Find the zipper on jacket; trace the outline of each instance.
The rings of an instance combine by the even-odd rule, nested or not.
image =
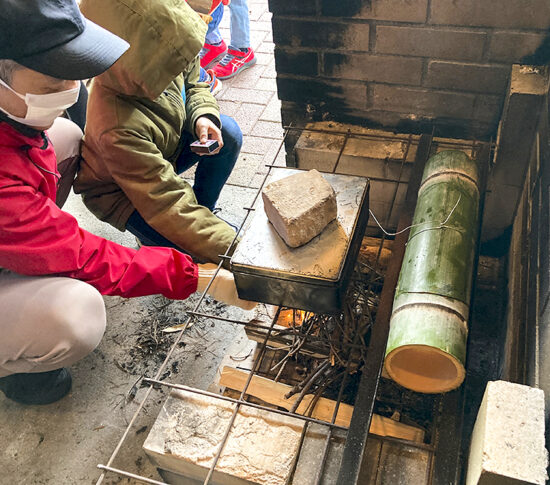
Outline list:
[[[37,168],[42,171],[49,174],[53,175],[56,179],[56,185],[58,185],[61,179],[61,175],[45,168],[37,164],[32,158],[30,154],[30,151],[33,147],[29,145],[24,145],[20,147],[25,153],[30,162]],[[46,135],[42,132],[41,134],[44,142],[42,146],[37,148],[40,150],[45,150],[50,142]]]

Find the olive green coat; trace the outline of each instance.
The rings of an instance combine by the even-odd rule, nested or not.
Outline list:
[[[87,122],[82,152],[83,160],[75,184],[75,192],[82,194],[85,205],[100,219],[124,232],[129,215],[135,210],[156,230],[179,247],[204,260],[218,261],[218,255],[225,252],[234,237],[234,231],[206,208],[198,204],[191,186],[176,174],[173,164],[181,151],[180,136],[183,129],[194,132],[195,122],[200,116],[207,115],[219,124],[219,108],[206,83],[199,83],[199,60],[197,55],[203,43],[206,25],[184,0],[82,0],[81,9],[86,17],[128,41],[131,47],[107,72],[94,79],[88,102]],[[185,89],[185,102],[181,93]]]

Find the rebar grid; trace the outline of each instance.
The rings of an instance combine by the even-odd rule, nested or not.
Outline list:
[[[331,422],[321,421],[311,417],[319,395],[311,401],[304,415],[293,412],[282,411],[269,407],[245,401],[246,392],[254,375],[259,375],[260,367],[268,349],[268,342],[282,307],[278,308],[270,326],[253,324],[255,328],[268,330],[264,340],[260,346],[255,360],[239,399],[235,399],[181,385],[164,382],[160,379],[185,332],[197,318],[207,318],[229,323],[246,326],[252,323],[207,314],[199,311],[206,294],[223,264],[224,260],[229,259],[230,251],[247,221],[266,181],[270,175],[272,169],[278,166],[273,163],[266,165],[268,170],[250,206],[242,208],[247,212],[230,246],[224,255],[220,255],[221,260],[214,274],[193,310],[187,312],[188,316],[160,367],[153,378],[143,378],[142,382],[149,386],[111,455],[106,465],[98,464],[97,466],[102,472],[95,485],[101,485],[107,472],[146,483],[164,485],[168,484],[112,467],[115,460],[136,420],[154,389],[163,386],[218,398],[236,404],[232,417],[203,485],[209,484],[218,461],[231,431],[236,416],[241,405],[248,406],[303,420],[304,429],[294,468],[298,461],[308,424],[313,423],[325,426],[329,429],[325,442],[321,465],[315,480],[316,485],[321,482],[328,452],[334,429],[346,430],[349,428],[335,424],[348,374],[344,374]],[[390,215],[393,210],[399,184],[408,182],[401,180],[411,145],[419,145],[420,138],[416,139],[411,135],[404,136],[363,133],[354,133],[349,130],[342,132],[289,125],[284,127],[285,133],[273,160],[277,159],[290,131],[315,132],[331,135],[343,135],[344,139],[333,168],[332,173],[336,172],[347,143],[350,138],[364,138],[388,141],[402,141],[407,143],[403,158],[391,160],[402,162],[398,180],[388,180],[397,184],[390,208]],[[433,451],[433,445],[384,436],[378,438],[382,441],[397,441],[421,449]],[[439,146],[447,145],[453,148],[469,148],[473,158],[476,151],[477,141],[459,143],[443,142]],[[376,261],[377,267],[385,239],[384,234],[380,240]],[[371,407],[365,425],[369,427],[373,412]],[[345,367],[350,366],[352,353]],[[377,272],[373,271],[370,276],[375,276]],[[355,341],[349,346],[358,345]],[[375,377],[378,382],[379,373]]]
[[[229,255],[238,238],[239,234],[247,221],[250,214],[254,209],[252,209],[261,192],[261,188],[265,183],[270,174],[271,170],[269,168],[254,198],[250,207],[244,208],[246,212],[245,216],[237,231],[233,240],[218,264],[216,269],[213,275],[199,299],[193,311],[197,313],[207,293],[223,264],[225,258],[229,258]],[[98,465],[99,468],[104,470],[98,479],[95,485],[101,485],[105,477],[105,473],[113,463],[136,420],[148,399],[153,389],[153,385],[149,385],[139,405],[128,424],[123,434],[112,453],[106,465]],[[181,339],[195,317],[193,315],[189,315],[181,330],[178,333],[175,340],[154,377],[157,381],[161,377]],[[285,132],[274,158],[276,160],[283,146],[289,132],[288,128]]]

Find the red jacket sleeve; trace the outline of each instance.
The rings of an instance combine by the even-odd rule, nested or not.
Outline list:
[[[198,270],[190,257],[170,248],[146,247],[136,250],[122,246],[94,235],[80,228],[75,218],[57,207],[53,201],[27,184],[3,185],[0,179],[0,267],[26,275],[53,275],[70,277],[85,281],[99,290],[102,294],[129,297],[158,294],[174,299],[184,299],[196,291]]]

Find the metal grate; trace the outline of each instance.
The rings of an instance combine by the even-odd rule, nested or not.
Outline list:
[[[222,266],[224,260],[229,259],[230,247],[221,258],[214,275],[192,311],[187,311],[187,317],[164,360],[153,378],[143,378],[142,382],[147,386],[144,396],[111,454],[106,464],[97,465],[102,472],[95,485],[101,485],[108,473],[132,479],[143,483],[166,484],[112,466],[145,404],[154,392],[162,386],[182,390],[231,402],[236,405],[215,458],[204,481],[204,485],[211,483],[212,476],[241,406],[247,406],[299,419],[305,422],[298,457],[301,451],[308,425],[314,423],[329,427],[314,484],[319,485],[322,481],[331,441],[336,430],[344,430],[347,436],[343,459],[338,483],[347,485],[358,483],[358,479],[375,402],[387,337],[387,330],[382,323],[378,325],[379,309],[359,386],[350,428],[335,424],[337,415],[350,374],[345,372],[340,385],[333,415],[330,423],[310,417],[316,401],[315,398],[309,408],[309,415],[304,415],[246,401],[248,387],[254,375],[260,375],[260,370],[268,352],[268,344],[281,310],[279,306],[270,325],[260,325],[254,324],[254,328],[266,330],[266,334],[258,349],[244,388],[237,399],[177,384],[162,381],[161,377],[169,364],[175,350],[189,327],[196,321],[206,318],[220,322],[247,326],[251,323],[208,314],[201,311],[206,293]],[[403,156],[400,160],[401,168],[392,199],[390,214],[393,210],[399,185],[408,183],[401,179],[410,148],[416,144],[418,163],[419,157],[426,161],[432,150],[431,136],[407,136],[345,132],[288,126],[273,161],[278,158],[289,132],[312,132],[344,136],[343,141],[332,170],[336,172],[349,139],[360,138],[387,141],[402,140],[406,145]],[[477,158],[481,144],[474,140],[467,142],[457,141],[457,143],[441,142],[440,147],[469,150],[472,157]],[[429,476],[434,448],[433,444],[418,443],[389,437],[376,437],[384,442],[400,442],[414,448],[430,452]],[[250,207],[245,207],[246,214],[231,245],[235,244],[238,235],[246,223],[250,215],[274,164],[267,164],[268,171]],[[374,267],[367,285],[380,285],[379,260],[386,236],[382,235]],[[393,295],[396,279],[387,291]],[[346,369],[351,365],[351,353],[345,365]],[[386,284],[382,290],[382,298],[385,290]],[[388,307],[391,313],[391,300]]]

